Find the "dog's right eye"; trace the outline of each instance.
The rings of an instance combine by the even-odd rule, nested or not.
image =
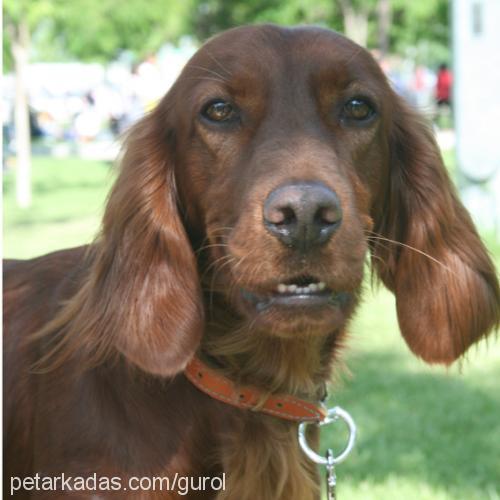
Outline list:
[[[373,118],[376,113],[374,108],[371,103],[367,99],[361,98],[352,98],[345,103],[342,112],[344,118],[351,121],[358,122],[366,122]]]
[[[205,105],[201,112],[202,116],[208,120],[214,122],[226,122],[231,120],[236,117],[236,111],[233,105],[227,101],[221,100],[210,101],[207,105]]]

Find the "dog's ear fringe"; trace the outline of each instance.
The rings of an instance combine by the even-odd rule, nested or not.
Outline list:
[[[45,353],[32,369],[37,372],[51,371],[78,356],[78,366],[87,369],[94,367],[106,360],[118,359],[122,355],[145,372],[169,377],[183,369],[196,350],[203,330],[203,307],[195,257],[178,213],[173,161],[167,134],[168,123],[165,114],[167,104],[163,104],[133,127],[126,139],[119,174],[108,200],[99,237],[89,249],[89,273],[80,289],[61,309],[58,315],[31,338],[36,339],[44,338]]]
[[[391,157],[389,186],[385,206],[375,228],[375,237],[371,240],[372,266],[384,284],[395,293],[399,325],[404,338],[412,351],[427,362],[449,364],[465,353],[469,346],[498,327],[500,318],[500,292],[495,268],[487,251],[480,239],[469,215],[461,203],[447,173],[431,129],[422,118],[399,98],[394,96],[395,105],[390,138]]]

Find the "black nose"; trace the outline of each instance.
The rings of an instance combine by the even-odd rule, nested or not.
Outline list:
[[[312,182],[301,182],[280,186],[269,194],[264,204],[264,222],[268,230],[281,241],[288,246],[305,252],[315,246],[321,245],[327,242],[340,225],[342,216],[340,204],[336,193],[323,184]]]

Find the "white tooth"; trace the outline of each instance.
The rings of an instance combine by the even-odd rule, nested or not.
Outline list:
[[[310,292],[314,292],[318,291],[318,284],[313,283],[308,286],[308,287],[310,291]]]
[[[297,285],[293,284],[292,285],[288,285],[287,290],[292,293],[296,291],[297,289]]]
[[[303,292],[307,294],[311,292],[310,286],[308,285],[304,287],[303,288]]]
[[[304,290],[306,290],[302,287],[297,287],[295,291],[295,293],[300,294],[304,293]]]
[[[283,284],[279,284],[277,287],[278,292],[281,293],[285,293],[287,290],[287,285]]]
[[[323,290],[326,288],[326,284],[323,282],[319,282],[317,285],[317,289],[322,291]]]

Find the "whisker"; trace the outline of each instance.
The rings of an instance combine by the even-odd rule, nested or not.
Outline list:
[[[213,304],[213,296],[215,291],[214,289],[214,285],[215,279],[218,273],[220,273],[224,267],[225,267],[235,260],[233,256],[229,256],[227,257],[231,257],[225,261],[220,267],[216,268],[216,269],[212,276],[209,293],[209,297],[210,311],[214,311]]]
[[[201,277],[200,278],[200,282],[203,282],[205,276],[216,266],[222,261],[234,259],[235,258],[231,255],[223,255],[211,263],[203,273]]]
[[[212,289],[214,280],[218,273],[219,273],[226,267],[235,260],[233,256],[225,256],[229,258],[224,259],[224,260],[220,266],[216,266],[216,267],[213,274],[212,273],[211,283]],[[221,260],[223,259],[219,259],[219,263]]]
[[[229,247],[229,245],[225,243],[214,243],[212,244],[208,244],[203,246],[199,248],[195,251],[195,254],[198,254],[203,251],[210,248],[219,247]]]
[[[212,237],[217,236],[221,234],[223,235],[225,231],[229,232],[234,228],[230,227],[219,227],[212,230],[211,230],[210,234],[207,234],[203,239],[200,244],[200,248],[198,248],[195,252],[195,254],[198,254],[201,250],[207,240],[209,240],[211,236]]]
[[[439,265],[444,269],[453,274],[456,274],[447,266],[436,258],[425,252],[410,245],[387,238],[367,230],[367,239],[373,241],[382,241],[393,244],[398,245],[413,251],[429,259],[435,263]]]
[[[219,226],[221,227],[217,227],[210,230],[211,233],[215,233],[224,230],[232,230],[233,228],[234,227],[226,226]]]
[[[216,76],[223,80],[223,81],[228,82],[227,78],[224,77],[224,76],[217,72],[212,70],[211,69],[196,65],[190,64],[190,67],[193,68],[197,68],[203,70]]]
[[[381,264],[385,266],[386,264],[386,263],[380,256],[372,254],[371,257],[372,259],[376,260],[381,263]]]
[[[351,62],[363,52],[363,49],[360,47],[353,52],[347,61],[346,65],[347,64]]]
[[[255,277],[260,276],[262,275],[262,271],[261,273],[264,263],[262,262],[260,262],[256,264],[252,270],[251,268],[248,272],[249,277],[250,275],[250,280],[251,282],[254,278]]]
[[[216,79],[218,78],[204,77],[199,76],[201,77],[185,77],[186,80],[206,80],[213,81],[219,83],[226,84],[227,82],[226,80]]]
[[[257,250],[255,247],[254,249],[244,255],[243,257],[239,258],[238,262],[235,265],[233,269],[233,271],[235,271],[237,270],[239,266],[241,266],[243,262],[257,251]]]
[[[230,77],[232,77],[232,75],[223,64],[218,61],[207,49],[206,52],[211,59]]]
[[[386,241],[385,241],[381,238],[380,237],[380,241],[376,241],[375,237],[369,236],[368,234],[367,239],[370,242],[376,243],[375,242],[379,245],[385,250],[389,250],[389,246]],[[375,257],[372,252],[372,257]]]

